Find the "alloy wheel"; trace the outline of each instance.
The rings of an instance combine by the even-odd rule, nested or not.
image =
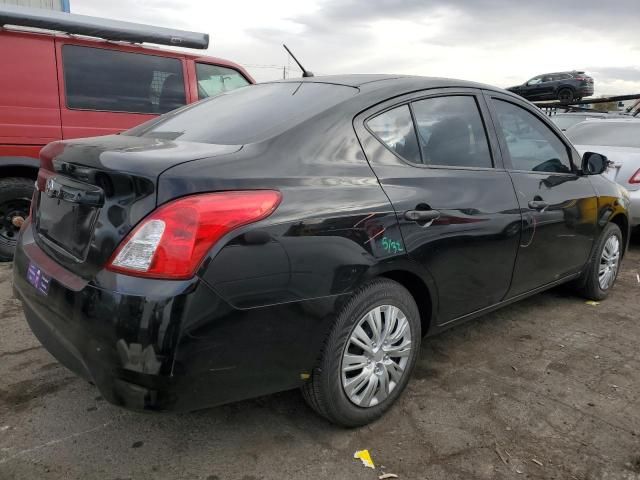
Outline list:
[[[608,290],[612,285],[616,277],[619,265],[620,255],[620,242],[617,236],[613,235],[612,234],[606,242],[602,251],[598,274],[599,285],[602,290]]]
[[[352,332],[345,346],[341,366],[343,390],[350,401],[359,407],[372,407],[384,401],[398,385],[405,374],[412,343],[411,329],[406,315],[397,307],[390,305],[381,305],[372,309],[362,317]]]

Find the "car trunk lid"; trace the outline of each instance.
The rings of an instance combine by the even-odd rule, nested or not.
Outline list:
[[[179,164],[199,159],[229,154],[239,150],[241,146],[228,146],[176,141],[121,135],[52,143],[41,152],[41,166],[34,200],[33,219],[37,243],[56,261],[83,278],[91,278],[103,267],[120,242],[136,224],[157,206],[157,188],[158,178],[162,172]]]

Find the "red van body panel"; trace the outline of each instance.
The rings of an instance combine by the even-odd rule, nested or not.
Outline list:
[[[0,32],[0,56],[3,66],[0,79],[0,156],[5,155],[4,151],[18,145],[44,145],[62,137],[56,73],[56,59],[53,36],[38,35],[14,32]]]

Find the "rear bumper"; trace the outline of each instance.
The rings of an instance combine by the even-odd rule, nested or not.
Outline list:
[[[594,87],[592,85],[588,86],[581,86],[577,89],[579,97],[587,97],[593,95],[594,91]]]
[[[185,411],[217,405],[299,386],[313,366],[330,322],[326,321],[335,307],[336,299],[324,299],[244,310],[234,309],[198,278],[177,282],[141,279],[111,274],[111,288],[87,282],[65,270],[42,252],[34,241],[31,226],[27,225],[22,232],[14,258],[14,290],[23,305],[27,322],[41,343],[66,367],[94,383],[109,402],[134,410],[162,410]],[[28,283],[27,274],[30,264],[36,264],[50,279],[47,294]]]

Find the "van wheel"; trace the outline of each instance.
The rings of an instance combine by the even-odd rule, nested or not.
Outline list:
[[[318,413],[333,423],[347,427],[352,427],[364,425],[380,417],[398,398],[406,386],[419,353],[421,337],[421,324],[418,308],[411,294],[397,282],[385,278],[367,284],[354,294],[338,315],[336,322],[325,344],[319,366],[314,370],[310,379],[303,387],[303,395],[308,404]]]
[[[624,247],[621,230],[616,224],[609,223],[603,231],[599,239],[588,266],[583,281],[583,286],[579,288],[579,293],[586,298],[593,300],[602,300],[607,297],[615,282],[619,269],[622,254]]]
[[[0,261],[8,261],[12,260],[15,247],[16,246],[18,233],[22,224],[29,214],[31,200],[34,188],[34,181],[26,178],[12,177],[12,178],[0,178]]]

